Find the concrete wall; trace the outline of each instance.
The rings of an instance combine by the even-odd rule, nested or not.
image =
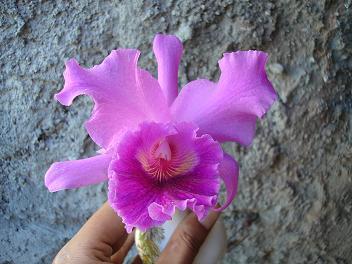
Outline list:
[[[89,66],[100,63],[111,50],[120,47],[136,47],[142,51],[141,66],[155,73],[156,65],[151,50],[151,42],[156,32],[176,33],[184,42],[185,53],[181,63],[180,78],[182,84],[199,77],[204,77],[216,80],[219,74],[217,63],[223,52],[244,49],[261,49],[270,53],[269,76],[281,97],[264,120],[258,123],[257,136],[252,146],[246,149],[232,143],[226,146],[238,160],[241,167],[239,195],[224,214],[229,239],[228,252],[223,263],[349,263],[352,258],[352,134],[351,97],[352,39],[351,27],[352,15],[352,4],[350,0],[324,1],[255,0],[251,1],[176,1],[172,0],[106,1],[1,1],[0,6],[0,188],[0,263],[49,263],[56,252],[78,229],[91,213],[97,209],[106,198],[106,186],[102,185],[50,194],[43,185],[44,173],[51,163],[58,160],[75,159],[92,155],[96,149],[82,126],[92,109],[92,102],[86,98],[80,98],[68,109],[53,100],[53,96],[63,85],[64,62],[74,56],[82,65]]]

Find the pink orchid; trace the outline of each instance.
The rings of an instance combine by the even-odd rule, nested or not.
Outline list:
[[[202,220],[210,209],[214,209],[219,194],[220,178],[224,181],[227,191],[227,200],[224,205],[214,210],[222,210],[230,204],[237,192],[237,181],[239,168],[235,160],[221,149],[220,143],[227,141],[234,141],[248,146],[254,138],[257,117],[261,118],[274,102],[277,96],[265,72],[267,55],[260,51],[242,51],[226,53],[219,63],[221,73],[220,80],[216,83],[203,79],[196,80],[187,84],[178,95],[178,68],[183,50],[182,44],[178,38],[174,36],[157,34],[154,40],[153,48],[158,64],[158,80],[154,79],[151,74],[136,65],[140,52],[134,49],[124,49],[114,50],[101,64],[89,69],[82,68],[73,58],[67,62],[64,74],[65,86],[55,97],[62,105],[69,106],[75,97],[82,94],[91,95],[95,104],[91,118],[84,124],[93,141],[102,148],[99,155],[82,160],[59,162],[52,164],[45,176],[45,184],[51,192],[94,184],[107,180],[109,189],[108,199],[111,206],[123,220],[129,233],[135,226],[143,231],[171,219],[176,209],[183,210],[189,208]]]

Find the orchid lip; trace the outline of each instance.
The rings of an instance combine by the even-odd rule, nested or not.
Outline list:
[[[131,231],[130,226],[136,227],[143,230],[159,225],[171,218],[176,209],[185,210],[189,207],[201,220],[215,204],[220,186],[220,177],[218,168],[223,158],[221,146],[208,135],[197,135],[198,128],[192,123],[167,123],[145,122],[140,125],[137,130],[126,132],[119,142],[114,156],[109,166],[109,201],[113,208],[120,216],[126,225],[128,231]]]
[[[177,147],[168,141],[167,137],[160,139],[151,147],[150,151],[141,150],[136,156],[145,171],[148,175],[157,180],[157,182],[161,183],[165,182],[170,179],[183,174],[191,170],[198,163],[196,155],[191,151],[184,153],[180,153]]]

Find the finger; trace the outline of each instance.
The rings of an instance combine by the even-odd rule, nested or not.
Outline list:
[[[89,252],[93,252],[97,255],[110,258],[113,253],[123,244],[127,237],[125,229],[120,217],[116,214],[107,202],[83,225],[83,226],[70,242],[72,247],[76,250],[80,251],[82,248]]]
[[[177,263],[192,263],[198,252],[202,244],[206,238],[209,232],[216,221],[220,213],[219,212],[211,211],[202,223],[198,222],[197,217],[192,213],[187,216],[181,223],[177,228],[172,236],[165,249],[160,256],[157,263],[161,264],[166,263],[170,264]]]
[[[119,250],[111,257],[111,261],[114,263],[122,263],[124,259],[133,245],[134,243],[134,232],[130,234],[129,234],[125,242]]]
[[[122,245],[124,240],[128,237],[121,219],[114,211],[106,201],[103,206],[90,218],[77,234],[77,239],[87,240],[94,242],[99,241],[103,242],[112,247],[116,247],[119,243]]]

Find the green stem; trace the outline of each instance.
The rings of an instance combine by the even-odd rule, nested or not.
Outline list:
[[[144,264],[152,264],[156,263],[156,261],[160,254],[159,243],[163,238],[164,236],[164,230],[161,228],[153,228],[145,232],[143,232],[138,229],[136,229],[135,234],[135,243],[140,257],[143,263]]]

